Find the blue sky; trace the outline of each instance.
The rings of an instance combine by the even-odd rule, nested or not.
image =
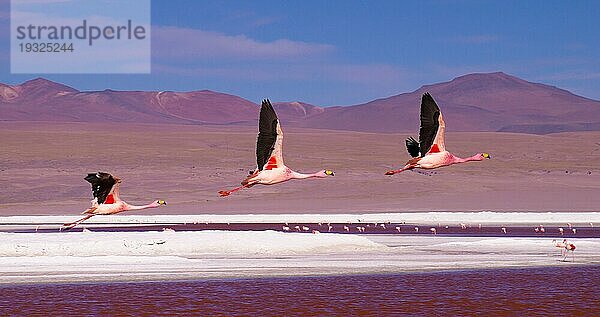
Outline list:
[[[356,104],[417,89],[422,85],[445,81],[467,73],[501,71],[532,81],[554,85],[593,99],[600,99],[600,7],[599,1],[220,1],[154,0],[152,4],[152,73],[148,75],[43,75],[49,79],[61,82],[82,90],[99,90],[107,88],[123,90],[170,90],[183,91],[207,89],[234,94],[256,102],[265,97],[280,101],[302,101],[323,106]],[[11,75],[9,64],[9,0],[0,0],[0,82],[14,84],[40,75]]]

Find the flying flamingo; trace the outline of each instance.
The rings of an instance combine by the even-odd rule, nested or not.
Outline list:
[[[133,210],[140,210],[150,208],[155,208],[166,204],[166,202],[162,200],[157,200],[149,204],[138,206],[129,204],[121,200],[119,196],[119,187],[121,182],[120,178],[112,176],[111,174],[103,172],[96,173],[89,173],[84,179],[90,183],[92,187],[92,191],[94,198],[91,202],[92,206],[83,212],[86,216],[76,221],[69,223],[65,223],[61,229],[70,229],[82,222],[96,215],[107,215],[116,214],[124,211]]]
[[[278,118],[269,100],[265,98],[262,102],[260,113],[259,126],[259,131],[256,148],[257,164],[257,168],[246,179],[241,182],[242,186],[226,191],[218,191],[221,197],[227,196],[238,190],[258,184],[271,185],[287,181],[291,179],[321,178],[325,178],[329,176],[334,176],[334,172],[330,170],[324,170],[311,174],[304,174],[296,172],[284,165],[282,152],[283,134]]]
[[[407,162],[402,169],[388,171],[385,175],[391,175],[416,168],[425,169],[433,169],[444,166],[472,161],[480,161],[491,158],[488,153],[481,153],[465,158],[456,157],[445,149],[444,135],[445,133],[445,125],[441,111],[433,98],[429,93],[425,93],[422,97],[420,112],[420,123],[419,140],[418,142],[412,137],[407,138],[405,142],[408,152],[414,158]]]

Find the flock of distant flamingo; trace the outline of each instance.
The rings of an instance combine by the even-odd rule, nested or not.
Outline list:
[[[241,182],[241,186],[228,190],[219,191],[219,196],[224,197],[244,188],[249,188],[257,184],[270,185],[284,182],[293,179],[324,178],[335,175],[333,171],[325,169],[311,174],[305,174],[294,171],[285,165],[283,161],[283,134],[278,117],[270,101],[266,99],[262,101],[259,119],[259,131],[256,147],[256,168]],[[433,169],[454,164],[489,159],[490,155],[486,153],[479,153],[467,158],[459,158],[446,150],[444,141],[445,129],[445,123],[438,105],[429,93],[424,93],[421,100],[419,142],[412,137],[407,138],[405,142],[408,153],[413,157],[401,169],[388,171],[385,175],[393,175],[410,169]],[[115,214],[129,210],[139,210],[149,208],[154,208],[167,204],[162,200],[157,200],[149,204],[140,206],[131,205],[120,199],[119,192],[120,178],[104,172],[88,174],[84,179],[91,184],[93,195],[92,206],[83,212],[84,217],[71,223],[65,223],[61,229],[71,229],[86,220],[96,215],[108,215]],[[568,251],[574,252],[575,246],[565,241],[555,244],[565,248],[565,258]],[[541,225],[533,230],[544,233],[545,228]],[[306,231],[310,228],[298,226],[294,229]],[[429,229],[433,235],[437,234],[437,229],[433,227]],[[356,227],[359,232],[364,232],[365,226]],[[501,231],[506,235],[507,229],[502,226]],[[290,231],[289,227],[283,226],[283,231]],[[349,231],[350,227],[344,226],[344,231]],[[564,232],[564,228],[559,228],[560,234]],[[570,228],[575,234],[577,229]],[[418,232],[419,228],[415,226],[415,231]],[[466,225],[462,224],[463,230]]]

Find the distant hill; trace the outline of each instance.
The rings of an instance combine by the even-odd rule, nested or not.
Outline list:
[[[423,92],[430,92],[441,107],[449,131],[502,131],[540,134],[565,131],[600,130],[600,102],[575,95],[565,90],[542,84],[528,82],[513,76],[499,73],[471,74],[459,77],[447,82],[424,86],[414,91],[376,100],[360,105],[324,108],[300,102],[274,102],[274,106],[283,123],[289,126],[377,132],[417,132],[420,97]],[[79,91],[73,88],[41,78],[37,78],[14,86],[0,84],[0,120],[9,121],[103,122],[132,122],[178,124],[235,124],[254,125],[257,120],[259,108],[258,104],[233,95],[206,90],[189,92],[115,91]]]
[[[309,118],[303,125],[309,127],[320,127],[327,126],[332,129],[386,132],[418,131],[419,106],[421,95],[425,92],[430,92],[438,103],[444,115],[448,131],[505,131],[542,134],[554,132],[584,130],[600,130],[600,102],[575,95],[565,90],[543,84],[533,83],[499,72],[497,73],[475,74],[464,75],[448,82],[424,86],[413,92],[376,100],[360,105],[330,108],[321,114]]]

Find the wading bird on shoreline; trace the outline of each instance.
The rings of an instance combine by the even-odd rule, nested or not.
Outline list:
[[[574,262],[574,251],[576,248],[574,244],[565,241],[565,251],[563,261],[566,261],[568,254],[569,251],[571,251],[572,257],[572,262]]]
[[[119,196],[119,188],[121,181],[121,179],[105,172],[99,172],[97,173],[89,173],[84,179],[90,183],[92,187],[92,191],[94,198],[91,202],[92,206],[83,212],[86,216],[74,222],[64,224],[61,230],[71,229],[80,223],[96,215],[109,215],[131,210],[140,210],[150,208],[155,208],[166,204],[166,202],[162,200],[157,200],[149,204],[138,206],[129,204],[121,200]]]
[[[567,240],[565,239],[564,238],[562,242],[555,240],[557,239],[553,239],[552,241],[555,247],[559,249],[560,249],[560,255],[563,256],[565,252],[567,243]]]
[[[304,174],[296,172],[284,165],[283,160],[282,148],[283,142],[283,133],[277,116],[269,99],[262,100],[259,121],[259,131],[256,148],[257,166],[255,170],[242,182],[242,186],[230,190],[218,191],[221,197],[228,196],[232,193],[238,190],[251,187],[257,184],[271,185],[287,181],[291,179],[324,178],[330,176],[334,176],[334,172],[330,170],[324,170],[311,174]]]
[[[424,169],[433,169],[454,164],[472,161],[480,161],[491,158],[488,153],[479,153],[467,158],[459,158],[446,150],[444,141],[445,125],[441,111],[433,98],[429,93],[425,93],[422,97],[420,113],[420,123],[419,140],[418,142],[412,137],[407,138],[405,142],[408,152],[414,158],[407,162],[402,169],[388,171],[385,175],[393,175],[408,170],[417,168]]]

